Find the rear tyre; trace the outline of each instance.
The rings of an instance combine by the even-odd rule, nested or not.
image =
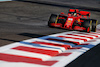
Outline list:
[[[91,31],[96,32],[97,20],[92,20],[92,27]]]
[[[51,23],[55,23],[57,19],[57,15],[55,14],[51,14],[51,15],[48,22],[48,26],[51,27],[55,27],[51,25]]]
[[[82,24],[84,28],[85,27],[87,29],[84,31],[89,33],[91,31],[92,27],[92,21],[89,19],[85,20],[84,21]]]

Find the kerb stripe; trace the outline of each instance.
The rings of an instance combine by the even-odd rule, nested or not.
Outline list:
[[[86,39],[80,38],[76,37],[78,38],[74,37],[71,37],[65,36],[57,36],[59,37],[66,38],[70,38],[74,39],[83,40],[84,42],[88,40]]]
[[[0,53],[0,60],[11,62],[21,62],[34,64],[38,64],[50,66],[57,62],[59,61],[43,61],[32,58],[28,57],[21,56],[8,54],[2,53]]]
[[[65,34],[68,35],[74,36],[83,37],[93,39],[95,39],[93,37],[89,36],[80,35],[74,34]]]
[[[68,56],[73,53],[62,53],[56,56]]]
[[[60,53],[57,51],[50,50],[37,48],[29,47],[21,46],[17,46],[19,47],[11,48],[14,49],[24,51],[36,53],[49,55],[52,56],[54,56]]]
[[[81,43],[79,42],[73,41],[63,40],[51,38],[46,39],[48,40],[59,41],[60,42],[71,43],[78,45]]]
[[[52,43],[42,42],[36,41],[31,43],[39,44],[50,45],[61,47],[65,47],[63,48],[67,49],[72,47],[70,45],[58,44]]]

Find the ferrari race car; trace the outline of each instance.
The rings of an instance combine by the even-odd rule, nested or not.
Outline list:
[[[52,14],[51,15],[48,22],[48,26],[51,27],[58,27],[71,30],[75,30],[87,32],[92,32],[90,31],[95,32],[96,32],[97,20],[95,19],[90,19],[90,12],[86,11],[80,11],[77,9],[69,9],[69,10],[68,14],[64,14],[62,11],[60,15]]]

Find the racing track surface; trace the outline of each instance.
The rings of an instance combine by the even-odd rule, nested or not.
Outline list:
[[[28,39],[33,38],[39,37],[51,34],[63,32],[69,31],[67,30],[55,28],[50,28],[47,26],[47,22],[51,13],[53,13],[60,14],[58,13],[63,12],[67,13],[69,8],[61,7],[60,6],[48,5],[35,3],[23,2],[18,2],[14,1],[16,2],[1,2],[0,5],[0,46],[2,46],[15,42],[17,42]],[[97,46],[93,48],[84,54],[68,65],[65,67],[98,67],[100,66],[99,62],[100,58],[99,59],[100,55],[100,45],[97,45]],[[99,22],[98,23],[100,24],[100,12],[89,11],[91,12],[91,18],[99,19],[98,20]]]

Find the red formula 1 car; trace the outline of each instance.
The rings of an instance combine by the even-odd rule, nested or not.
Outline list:
[[[71,30],[75,30],[87,32],[91,32],[91,31],[95,32],[96,31],[97,21],[96,19],[90,19],[90,12],[84,11],[80,11],[77,9],[69,9],[69,10],[68,14],[64,14],[62,11],[60,15],[53,14],[52,13],[48,22],[48,26],[51,27],[58,27]]]

